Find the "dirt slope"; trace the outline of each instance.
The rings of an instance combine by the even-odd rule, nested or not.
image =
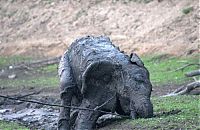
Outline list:
[[[106,35],[110,37],[114,43],[118,45],[123,50],[129,53],[134,51],[139,54],[160,53],[166,53],[174,55],[185,55],[193,53],[198,53],[199,31],[198,23],[200,19],[199,13],[198,0],[164,0],[161,2],[154,0],[148,3],[141,3],[125,0],[62,0],[64,1],[56,0],[0,0],[0,55],[15,55],[17,54],[37,56],[54,56],[62,54],[75,38],[87,35]],[[187,14],[183,14],[183,9],[186,9],[190,7],[194,9]]]

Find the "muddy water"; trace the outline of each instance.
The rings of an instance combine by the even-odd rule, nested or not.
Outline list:
[[[24,125],[30,128],[42,130],[56,130],[57,126],[57,121],[59,113],[59,111],[57,110],[52,109],[48,108],[42,108],[38,109],[28,108],[23,109],[16,112],[11,108],[7,108],[9,109],[0,109],[0,120],[10,121],[19,123]],[[97,127],[102,127],[116,120],[120,120],[121,118],[121,117],[113,115],[107,114],[102,116],[97,120],[96,128]]]
[[[13,121],[24,124],[25,125],[31,128],[43,129],[48,130],[52,130],[56,129],[57,125],[57,121],[59,112],[58,110],[54,110],[45,108],[35,109],[28,108],[15,112],[13,112],[12,109],[0,109],[0,120]]]

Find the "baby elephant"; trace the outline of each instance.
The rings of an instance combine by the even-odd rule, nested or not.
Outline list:
[[[102,36],[99,37],[87,36],[74,41],[67,51],[62,57],[60,62],[58,71],[60,78],[60,88],[61,104],[69,106],[72,104],[84,108],[101,110],[109,112],[116,112],[122,115],[127,115],[134,119],[137,118],[148,118],[153,116],[153,106],[150,100],[152,86],[149,78],[149,74],[148,70],[144,67],[143,63],[140,59],[136,54],[131,54],[130,57],[121,52],[118,47],[115,47],[112,43],[109,38]],[[58,123],[58,130],[70,130],[70,126],[74,123],[74,130],[92,130],[99,116],[105,114],[98,111],[80,110],[77,112],[77,116],[74,116],[74,112],[68,108],[61,108]],[[70,120],[70,111],[72,116],[74,121]]]

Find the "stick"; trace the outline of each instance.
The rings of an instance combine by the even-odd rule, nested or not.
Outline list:
[[[131,118],[128,116],[120,115],[115,113],[103,111],[102,110],[98,110],[87,108],[73,106],[61,105],[57,104],[53,104],[45,103],[37,101],[30,100],[20,99],[12,97],[4,96],[5,95],[0,95],[0,97],[12,100],[16,100],[24,102],[34,103],[48,106],[56,107],[60,107],[69,108],[83,110],[96,111],[106,114],[110,114],[122,117],[123,118]]]
[[[186,73],[185,76],[190,77],[196,76],[200,75],[200,69],[198,70],[196,70]]]
[[[101,105],[94,108],[94,110],[98,110],[100,108],[104,106],[114,98],[116,96],[114,96],[112,97]]]
[[[197,81],[190,83],[185,86],[183,86],[177,89],[173,92],[169,94],[162,96],[161,97],[175,96],[180,95],[186,94],[193,90],[194,89],[198,88],[199,86],[200,88],[200,81]]]
[[[200,66],[200,64],[196,63],[190,63],[192,64],[187,64],[181,67],[171,71],[171,72],[175,72],[181,70],[183,71],[184,69],[190,66],[191,66],[195,65]]]
[[[20,99],[18,98],[24,98],[28,96],[39,94],[42,90],[38,91],[37,91],[30,93],[22,95],[19,95],[14,98],[16,98]]]
[[[61,57],[59,57],[61,56],[49,59],[42,60],[34,61],[30,63],[23,63],[16,65],[13,66],[12,69],[26,69],[31,70],[31,68],[34,68],[41,67],[49,65],[58,64],[60,60]]]

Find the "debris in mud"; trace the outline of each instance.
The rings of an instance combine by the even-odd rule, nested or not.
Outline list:
[[[7,78],[12,79],[14,79],[18,76],[16,74],[12,74],[7,76],[9,77]]]
[[[100,117],[99,118],[96,123],[96,127],[98,128],[103,127],[113,122],[118,120],[122,120],[123,118],[119,116],[108,114],[106,114]]]
[[[155,114],[154,117],[158,117],[165,116],[173,115],[177,114],[181,112],[181,110],[177,109],[169,111],[165,112],[167,111],[165,111],[158,113]]]
[[[16,101],[8,100],[2,100],[2,103],[0,107],[0,120],[16,122],[28,127],[28,128],[35,129],[55,130],[57,129],[57,122],[59,114],[59,109],[57,108],[52,107],[48,106],[44,106],[40,104],[31,103],[27,102]],[[98,119],[96,126],[98,128],[102,127],[112,122],[117,120],[121,120],[122,118],[119,116],[109,114],[105,114]],[[56,103],[60,102],[58,99],[43,97],[39,99],[38,100],[42,102],[47,102]],[[30,98],[32,99],[34,97],[29,97],[30,100]],[[28,93],[31,94],[33,93]]]
[[[0,120],[13,121],[24,124],[24,125],[29,127],[32,128],[43,129],[47,130],[49,129],[53,130],[56,129],[57,125],[58,111],[50,109],[45,108],[37,109],[25,108],[27,109],[23,109],[17,112],[15,112],[13,113],[12,109],[4,109],[0,110]]]

